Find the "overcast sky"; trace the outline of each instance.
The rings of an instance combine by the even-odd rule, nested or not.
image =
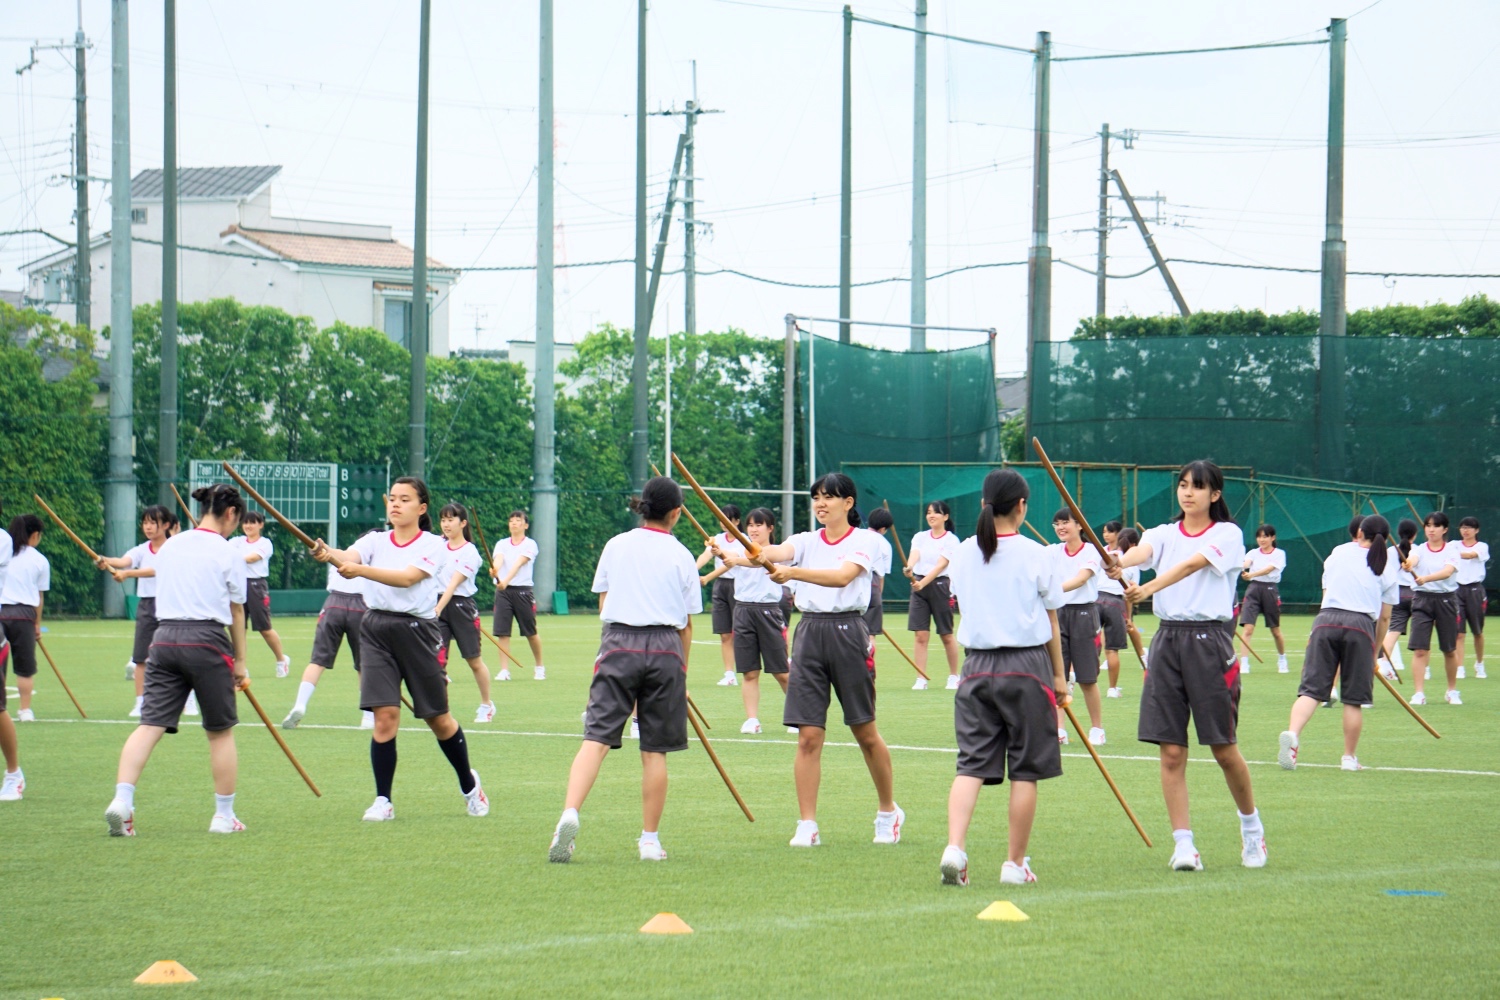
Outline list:
[[[1441,18],[1414,0],[1229,3],[930,0],[929,29],[1031,48],[1038,30],[1051,30],[1057,56],[1325,38],[1329,17],[1354,15],[1349,26],[1346,220],[1350,270],[1499,273],[1500,5],[1484,0],[1445,4]],[[1131,151],[1114,142],[1111,159],[1136,195],[1165,195],[1157,241],[1168,257],[1316,269],[1323,224],[1328,72],[1326,45],[1207,55],[1055,63],[1052,80],[1052,244],[1056,258],[1094,268],[1100,125],[1141,131]],[[185,166],[283,164],[272,203],[279,215],[391,224],[408,243],[412,234],[418,4],[415,0],[197,1],[179,4],[179,162]],[[648,19],[649,107],[680,107],[691,96],[693,59],[701,104],[725,113],[699,119],[699,215],[713,230],[700,244],[700,271],[730,268],[788,282],[837,283],[841,19],[834,0],[655,0]],[[534,273],[468,270],[534,262],[536,199],[537,4],[435,0],[433,20],[430,252],[467,272],[453,292],[452,345],[492,347],[534,336]],[[929,274],[967,265],[1024,261],[1030,228],[1033,79],[1031,57],[934,38],[929,41]],[[561,263],[629,258],[633,252],[635,5],[624,0],[567,0],[556,5],[557,260]],[[73,118],[71,53],[47,52],[21,77],[31,40],[73,39],[73,3],[0,1],[0,229],[38,227],[71,238],[72,192],[55,178],[66,171]],[[857,23],[854,44],[854,280],[907,277],[910,265],[913,35]],[[970,270],[928,282],[929,323],[997,328],[1000,371],[1024,367],[1025,267]],[[783,314],[835,315],[837,291],[782,288],[726,274],[698,279],[699,330],[739,327],[761,336],[781,336]],[[1191,308],[1317,309],[1318,276],[1176,264],[1174,273]],[[162,14],[160,0],[131,0],[132,163],[135,170],[161,166]],[[628,264],[558,272],[557,337],[574,340],[599,323],[632,324],[632,268]],[[94,45],[89,64],[90,174],[109,174],[109,2],[83,0],[84,30]],[[1500,294],[1500,280],[1350,277],[1349,308]],[[1094,308],[1094,278],[1060,264],[1054,270],[1053,339],[1064,339]],[[1111,313],[1170,314],[1175,307],[1155,272],[1109,283]],[[660,210],[681,118],[648,119],[651,211]],[[900,322],[909,318],[908,285],[896,282],[855,290],[855,317]],[[40,237],[0,237],[0,288],[21,287],[20,265],[53,246]],[[1110,274],[1131,274],[1150,262],[1133,228],[1110,234]],[[682,328],[682,278],[665,278],[653,332]],[[910,3],[855,3],[856,14],[910,24]],[[105,185],[93,184],[94,233],[109,229]],[[863,329],[859,340],[903,347],[906,332]],[[667,266],[681,268],[681,229],[674,224]],[[973,334],[932,335],[931,346],[974,343]]]

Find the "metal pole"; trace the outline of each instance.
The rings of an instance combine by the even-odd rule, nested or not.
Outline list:
[[[647,0],[638,0],[638,30],[637,49],[635,230],[634,351],[632,371],[633,393],[633,418],[631,480],[633,489],[639,490],[646,482],[648,462],[648,385],[649,365],[648,342],[650,319],[647,313],[646,99],[646,48]]]
[[[74,181],[76,192],[75,322],[82,327],[92,328],[91,302],[92,282],[90,244],[87,136],[86,40],[82,25],[82,1],[78,2],[78,26],[75,35],[75,88],[76,118],[75,135],[76,157]]]
[[[158,503],[173,509],[174,499],[170,489],[177,470],[177,220],[176,65],[175,0],[164,0],[164,74],[162,263],[159,436],[158,473]]]
[[[133,545],[136,487],[133,464],[133,353],[131,192],[129,113],[129,0],[111,0],[112,131],[111,136],[111,255],[110,324],[109,475],[106,493],[106,552],[122,553]],[[104,615],[116,618],[124,616],[123,594],[119,587],[104,587]]]
[[[670,221],[676,196],[676,186],[681,171],[685,149],[689,140],[685,131],[679,138],[671,174],[657,242],[653,250],[651,270],[648,284],[646,317],[648,329],[654,318],[654,309],[664,262],[664,256],[669,234]]]
[[[1107,242],[1109,223],[1108,213],[1109,157],[1109,125],[1105,122],[1100,129],[1101,151],[1099,185],[1098,234],[1096,272],[1096,318],[1102,320],[1106,315],[1106,283]]]
[[[689,337],[696,333],[696,299],[695,280],[696,276],[695,229],[695,148],[694,143],[695,125],[699,107],[696,83],[696,60],[692,64],[693,99],[688,103],[685,116],[685,152],[686,164],[684,218],[685,235],[684,268],[685,287],[684,328]]]
[[[429,67],[431,0],[421,0],[420,14],[416,154],[414,257],[413,266],[411,335],[410,340],[411,366],[408,474],[426,478],[425,436],[426,430],[426,364],[428,351],[427,264],[428,138]]]
[[[1155,243],[1153,237],[1127,188],[1118,170],[1113,170],[1110,174],[1115,181],[1138,229],[1182,316],[1187,317],[1191,315],[1191,311],[1171,274],[1166,262]]]
[[[1344,405],[1347,246],[1343,230],[1346,21],[1334,18],[1330,24],[1330,66],[1327,159],[1326,224],[1322,252],[1320,327],[1318,476],[1329,479],[1347,479],[1345,464]]]
[[[852,247],[852,45],[853,18],[851,6],[845,5],[843,13],[842,122],[841,131],[842,158],[841,169],[839,307],[839,319],[846,320],[851,317]],[[840,326],[839,339],[841,343],[849,343],[851,339],[851,325],[844,321]]]
[[[1028,320],[1027,355],[1028,405],[1025,411],[1025,441],[1031,440],[1036,401],[1043,390],[1036,377],[1036,350],[1050,340],[1051,251],[1048,244],[1049,202],[1050,32],[1037,33],[1035,56],[1034,162],[1033,197],[1033,232],[1028,257]]]
[[[927,147],[927,61],[926,38],[927,0],[917,0],[915,15],[913,126],[913,171],[910,314],[913,326],[910,337],[910,351],[926,351],[926,325]]]
[[[664,467],[669,466],[672,453],[672,397],[671,386],[672,370],[670,319],[670,309],[668,305],[664,317],[665,334],[664,353],[664,444],[663,458]]]
[[[796,319],[791,313],[785,316],[785,330],[783,386],[782,514],[781,521],[783,538],[791,533],[794,513],[795,414],[796,362]]]
[[[809,351],[807,406],[808,415],[807,434],[807,449],[808,479],[809,485],[817,480],[815,417],[815,348],[816,332],[808,329]],[[817,530],[816,516],[809,504],[809,530]]]
[[[536,589],[547,603],[557,589],[558,563],[558,497],[555,484],[554,343],[554,202],[553,0],[540,0],[537,242],[535,410],[534,423],[534,469],[532,526],[539,551],[536,569]]]

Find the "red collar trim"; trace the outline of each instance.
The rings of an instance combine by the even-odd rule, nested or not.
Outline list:
[[[672,533],[664,529],[655,528],[648,525],[642,525],[640,529],[641,530],[670,535]]]
[[[400,548],[404,548],[409,546],[422,536],[423,532],[419,530],[415,536],[406,543],[397,542],[394,530],[389,533],[389,538],[394,547]]]
[[[451,545],[451,543],[447,543],[445,538],[445,544],[448,551],[452,552],[457,551],[461,549],[466,545],[471,543],[465,542],[456,548]]]
[[[1065,543],[1064,547],[1065,554],[1070,558],[1076,557],[1085,547],[1085,543],[1080,540],[1078,549],[1070,552]]]
[[[1185,537],[1194,538],[1200,537],[1213,527],[1215,522],[1210,521],[1209,525],[1205,527],[1202,531],[1195,533],[1191,533],[1186,530],[1184,521],[1179,521],[1178,524],[1180,533]]]
[[[1460,540],[1459,544],[1465,548],[1472,548],[1476,547],[1479,543],[1478,539],[1472,544]]]
[[[152,555],[159,553],[160,549],[160,546],[153,547],[149,541],[148,543],[148,550]],[[196,530],[211,530],[209,529],[193,529]]]
[[[1015,537],[1019,535],[1019,532],[1003,533],[996,532],[996,538],[999,539],[1000,538]]]
[[[198,531],[202,531],[213,534],[220,534],[217,530],[200,527],[196,527],[191,530]]]
[[[945,528],[940,534],[931,529],[929,529],[928,534],[935,540],[937,540],[949,533]]]
[[[510,539],[510,544],[514,547],[519,547],[526,539],[523,535],[523,539],[519,542],[514,539]]]
[[[847,539],[856,529],[851,525],[846,533],[837,540],[832,540],[828,537],[826,527],[819,530],[819,536],[825,544],[836,545]]]
[[[1427,542],[1426,546],[1430,552],[1439,552],[1445,549],[1447,544],[1446,542],[1442,545],[1434,549],[1431,542]]]

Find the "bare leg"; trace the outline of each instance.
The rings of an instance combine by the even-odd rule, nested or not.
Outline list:
[[[1454,654],[1459,664],[1464,663],[1464,659],[1466,640],[1466,631],[1460,630],[1457,637],[1455,650]]]
[[[1412,658],[1412,678],[1416,694],[1424,693],[1425,677],[1430,661],[1430,650],[1410,650]]]
[[[788,688],[788,674],[784,672],[770,675],[779,683],[784,695]]]
[[[134,680],[135,694],[138,699],[144,696],[144,685],[146,666],[144,663],[136,663],[135,667]]]
[[[1097,683],[1092,684],[1080,684],[1092,727],[1103,729],[1101,696]]]
[[[1174,831],[1191,829],[1188,791],[1185,773],[1188,756],[1188,747],[1172,744],[1160,744],[1160,758],[1161,783],[1171,826]]]
[[[17,677],[16,682],[19,693],[19,706],[22,711],[30,708],[34,689],[34,677]]]
[[[664,753],[642,751],[641,755],[642,761],[642,791],[643,831],[649,833],[658,832],[667,794],[668,780],[666,757]]]
[[[117,771],[117,783],[137,784],[152,751],[165,733],[164,727],[142,725],[137,727],[128,738],[122,750]]]
[[[580,809],[597,777],[604,759],[610,748],[604,744],[585,740],[576,755],[570,769],[565,800],[565,809]]]
[[[479,691],[482,704],[491,704],[491,692],[490,677],[487,666],[484,662],[481,655],[467,660],[474,675]]]
[[[726,672],[732,672],[735,668],[733,645],[733,633],[720,634],[720,644],[721,658]]]
[[[1013,781],[1011,785],[1008,815],[1009,825],[1008,848],[1008,860],[1018,866],[1023,865],[1035,816],[1037,801],[1037,783],[1032,781]]]
[[[1108,678],[1108,686],[1112,689],[1118,688],[1121,660],[1119,650],[1107,650],[1106,659]]]
[[[1277,650],[1278,655],[1285,655],[1286,651],[1286,647],[1282,630],[1279,626],[1271,629]]]
[[[401,705],[392,706],[378,706],[373,711],[375,723],[371,738],[376,742],[385,743],[396,738],[399,728]]]
[[[534,664],[541,665],[543,662],[542,646],[538,635],[526,637],[534,659]]]
[[[802,726],[799,730],[798,746],[794,766],[794,778],[798,801],[800,819],[806,821],[815,820],[818,793],[821,776],[821,751],[826,738],[826,729],[814,726]]]
[[[284,653],[281,641],[279,636],[275,629],[269,629],[261,633],[261,634],[276,659],[280,660],[284,657]]]
[[[746,672],[741,678],[742,698],[744,705],[747,719],[759,719],[760,691],[759,686],[760,670]]]
[[[18,741],[15,726],[8,710],[0,710],[0,753],[4,758],[5,766],[7,771],[14,771],[19,769]]]
[[[1315,713],[1320,703],[1310,697],[1303,695],[1296,698],[1291,710],[1289,724],[1289,731],[1299,735]]]
[[[425,720],[431,730],[439,740],[446,740],[452,737],[459,729],[459,725],[450,713],[446,713],[431,719]]]
[[[928,650],[931,635],[930,631],[916,631],[914,635],[913,657],[917,665],[921,670],[925,671],[927,666]]]
[[[501,666],[507,670],[511,663],[511,637],[508,635],[497,635],[496,640],[500,648],[505,656]]]
[[[326,672],[326,668],[317,664],[309,664],[305,669],[301,679],[302,683],[309,683],[316,686],[324,673]]]
[[[959,649],[954,635],[950,633],[940,637],[944,647],[948,665],[949,674],[955,676],[959,674]]]
[[[859,744],[876,789],[880,811],[889,812],[894,810],[892,766],[889,750],[879,733],[875,721],[853,726],[851,730]]]
[[[1456,686],[1457,674],[1457,668],[1459,664],[1459,660],[1457,651],[1454,652],[1444,653],[1444,661],[1448,690],[1453,690]]]
[[[1238,809],[1243,816],[1255,812],[1255,807],[1250,773],[1247,765],[1236,744],[1223,744],[1210,747],[1223,772],[1227,784]],[[1183,748],[1185,758],[1187,748]]]
[[[1252,641],[1255,630],[1255,623],[1251,622],[1243,625],[1243,635],[1245,642],[1244,646],[1241,646],[1241,653],[1245,656],[1249,656],[1248,652],[1245,648]]]
[[[1346,704],[1343,710],[1344,754],[1351,756],[1355,755],[1362,729],[1363,711],[1359,706]]]
[[[964,849],[966,843],[966,837],[983,783],[980,778],[962,775],[957,775],[951,787],[948,808],[948,844]]]
[[[1474,636],[1474,650],[1476,662],[1482,662],[1484,655],[1484,640],[1483,633],[1476,633]]]
[[[233,734],[233,728],[217,731],[207,732],[215,793],[221,795],[231,795],[235,793],[237,773],[237,748]]]

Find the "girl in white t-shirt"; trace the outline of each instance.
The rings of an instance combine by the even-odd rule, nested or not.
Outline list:
[[[473,597],[477,589],[476,579],[482,563],[478,549],[474,545],[466,507],[451,501],[440,509],[439,525],[446,544],[448,563],[439,577],[445,588],[436,608],[442,639],[440,659],[446,669],[450,641],[456,641],[460,654],[471,668],[481,697],[474,722],[478,724],[492,722],[495,712],[490,691],[490,676],[482,655],[479,611]]]
[[[728,574],[729,567],[715,551],[715,546],[723,553],[733,553],[741,548],[727,531],[711,538],[695,564],[700,571],[712,561],[715,568],[700,578],[701,586],[711,586],[711,623],[714,631],[719,637],[724,674],[716,686],[735,686],[738,682],[733,644],[734,628],[735,589],[733,579]],[[737,528],[741,528],[741,511],[737,504],[727,503],[721,507],[722,514]]]
[[[788,674],[787,621],[782,606],[782,587],[773,580],[762,565],[745,557],[743,547],[736,544],[732,552],[720,549],[715,538],[716,555],[723,563],[734,588],[734,651],[737,671],[743,673],[742,696],[747,718],[740,731],[746,734],[758,734],[763,731],[759,719],[760,695],[759,680],[763,669],[775,679],[785,694]],[[751,542],[763,548],[774,543],[775,514],[767,508],[757,506],[746,515],[745,532]]]
[[[19,694],[19,722],[35,721],[31,703],[37,669],[36,648],[40,638],[45,593],[50,589],[50,563],[37,549],[45,525],[35,514],[14,517],[9,524],[9,538],[0,538],[0,543],[11,549],[10,566],[5,579],[0,584],[0,633],[10,644],[10,668],[14,673]]]
[[[535,540],[528,537],[529,519],[525,511],[517,509],[510,512],[508,519],[509,538],[496,543],[491,556],[491,570],[496,589],[492,630],[507,660],[496,675],[496,681],[510,681],[511,676],[508,666],[511,651],[510,638],[513,624],[527,641],[534,657],[534,680],[546,680],[546,672],[537,625],[537,606],[534,589],[534,570],[539,548]]]
[[[955,530],[949,505],[942,501],[933,501],[926,506],[925,517],[930,529],[912,536],[904,575],[912,579],[907,628],[914,633],[914,659],[920,669],[926,671],[932,627],[936,629],[944,649],[948,667],[947,689],[956,690],[958,686],[958,645],[953,635],[956,604],[950,591],[948,566],[961,541]],[[916,690],[926,689],[927,681],[920,676],[912,687]]]
[[[141,531],[146,540],[119,557],[101,557],[97,565],[110,573],[117,582],[137,578],[137,605],[132,653],[126,667],[126,676],[135,682],[135,702],[129,714],[129,718],[139,718],[144,694],[145,663],[158,623],[155,612],[156,595],[155,564],[156,556],[169,536],[169,528],[177,523],[174,513],[163,505],[151,505],[142,512]]]
[[[274,553],[273,543],[264,536],[265,516],[257,511],[250,511],[245,514],[241,527],[243,534],[230,540],[247,565],[248,590],[246,612],[250,629],[259,633],[275,656],[276,677],[280,678],[289,675],[290,657],[285,655],[279,635],[272,625],[268,578],[270,561]]]

